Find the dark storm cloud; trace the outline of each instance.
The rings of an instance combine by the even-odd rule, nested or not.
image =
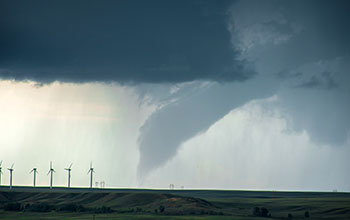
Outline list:
[[[316,88],[321,86],[322,84],[322,83],[319,79],[318,77],[314,76],[312,76],[308,81],[294,87],[297,88]]]
[[[259,65],[272,73],[277,73],[283,70],[289,71],[299,66],[313,62],[332,59],[339,57],[349,56],[350,46],[350,9],[350,2],[345,0],[336,0],[332,1],[324,0],[312,0],[308,1],[296,0],[292,1],[286,0],[265,0],[263,5],[260,1],[248,1],[238,1],[233,6],[234,11],[233,18],[235,28],[235,32],[243,43],[243,50],[249,50],[245,55]]]
[[[301,72],[294,72],[283,70],[285,71],[282,71],[276,74],[277,76],[278,77],[282,79],[287,79],[299,77],[303,75]]]
[[[332,75],[328,72],[324,72],[320,75],[322,76],[313,76],[305,82],[302,83],[294,87],[295,88],[316,88],[331,89],[335,88],[338,86],[337,84],[331,76]]]
[[[49,1],[6,1],[1,1],[0,10],[0,77],[4,79],[33,80],[40,82],[65,81],[75,82],[96,81],[143,82],[180,82],[201,79],[220,81],[242,81],[251,77],[254,73],[246,69],[244,61],[237,60],[237,51],[233,50],[230,44],[230,34],[227,29],[227,9],[232,1],[160,1],[156,0],[148,1]]]
[[[152,115],[142,127],[139,141],[140,145],[140,153],[139,176],[143,176],[153,169],[163,165],[176,154],[180,145],[195,135],[204,131],[231,110],[254,99],[275,95],[279,98],[280,109],[293,119],[290,128],[295,132],[302,132],[306,131],[312,141],[320,145],[339,146],[345,143],[350,127],[350,105],[349,101],[350,87],[349,71],[350,7],[349,1],[306,1],[258,0],[254,1],[243,0],[235,2],[231,7],[232,11],[232,24],[235,30],[231,30],[233,43],[238,42],[242,52],[241,56],[252,61],[257,74],[254,78],[243,83],[232,83],[212,88],[196,96],[187,97],[183,100],[164,107]]]
[[[263,75],[273,74],[280,81],[278,95],[283,103],[281,107],[287,111],[293,121],[292,131],[306,131],[310,135],[310,139],[320,145],[339,146],[346,143],[350,128],[350,120],[349,116],[350,106],[349,100],[350,88],[349,68],[350,48],[350,2],[345,0],[325,1],[282,1],[266,0],[264,6],[259,5],[261,1],[239,1],[232,7],[237,9],[238,15],[234,15],[236,31],[244,40],[249,39],[245,45],[250,46],[245,55],[254,61],[257,73]],[[245,16],[248,12],[252,16]]]

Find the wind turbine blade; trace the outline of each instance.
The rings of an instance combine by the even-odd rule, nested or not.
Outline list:
[[[35,170],[33,168],[29,173],[31,173]]]
[[[51,170],[49,170],[47,174],[48,176],[50,174]]]
[[[70,170],[73,164],[72,162],[69,167]]]
[[[92,160],[90,163],[90,170],[92,167]]]
[[[52,161],[50,161],[50,169],[52,169]]]
[[[0,164],[0,168],[1,166],[3,161],[1,159]]]
[[[14,164],[14,162],[11,167],[11,170],[13,168]]]

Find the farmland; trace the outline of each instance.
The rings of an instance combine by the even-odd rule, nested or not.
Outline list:
[[[105,189],[61,188],[50,189],[43,187],[34,188],[28,187],[15,187],[11,190],[6,187],[0,187],[0,220],[16,219],[21,220],[44,219],[62,219],[66,220],[81,219],[108,219],[112,220],[133,219],[214,219],[302,219],[309,217],[308,219],[350,219],[350,193],[312,192],[291,192],[257,191],[211,190],[159,190],[137,189]]]

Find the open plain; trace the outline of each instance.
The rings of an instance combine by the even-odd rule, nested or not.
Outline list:
[[[15,187],[11,190],[6,187],[0,187],[0,220],[7,220],[13,219],[20,220],[49,219],[47,220],[100,219],[120,220],[127,219],[218,219],[326,219],[350,219],[350,193],[330,192],[292,192],[270,191],[246,191],[224,190],[160,190],[138,189],[95,189],[73,188],[69,189],[63,188],[55,188],[51,190],[45,187],[34,188],[30,187]]]

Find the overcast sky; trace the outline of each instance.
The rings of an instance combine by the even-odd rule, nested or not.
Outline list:
[[[66,167],[73,162],[71,186],[89,186],[88,171],[91,160],[96,170],[94,181],[105,181],[107,187],[136,187],[167,188],[171,183],[177,187],[239,189],[350,191],[350,39],[350,2],[345,0],[286,1],[260,0],[216,1],[212,0],[126,1],[5,1],[0,2],[0,158],[3,162],[2,184],[9,185],[9,172],[5,169],[14,163],[14,185],[32,185],[32,175],[28,172],[34,167],[38,168],[38,185],[49,185],[48,169],[51,160],[55,170],[54,185],[65,186],[67,181]]]

